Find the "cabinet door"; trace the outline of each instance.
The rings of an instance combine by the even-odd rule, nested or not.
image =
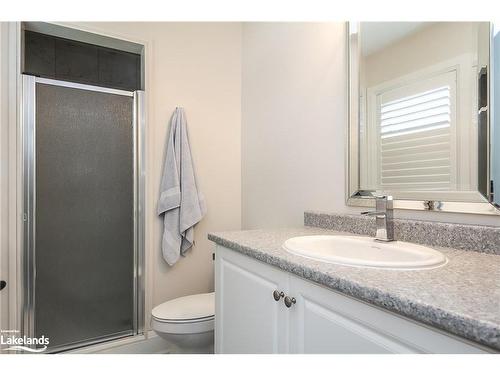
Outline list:
[[[290,296],[295,297],[296,302],[290,309],[290,320],[291,352],[296,353],[321,353],[354,354],[408,352],[412,351],[378,332],[372,327],[354,318],[349,310],[354,307],[349,305],[349,299],[310,283],[291,276],[290,285]]]
[[[292,353],[330,353],[349,354],[408,353],[485,353],[482,349],[459,339],[375,307],[291,275],[289,282],[291,297],[295,297],[296,303],[290,307],[290,349]]]
[[[215,340],[216,353],[282,353],[288,351],[288,336],[285,309],[282,298],[278,303],[273,297],[273,292],[277,290],[286,292],[287,274],[275,268],[217,245],[216,256],[216,274],[215,287],[216,291]]]

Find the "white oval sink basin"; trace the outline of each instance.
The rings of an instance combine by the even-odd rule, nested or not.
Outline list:
[[[291,238],[284,242],[283,246],[289,253],[325,262],[351,266],[375,268],[412,270],[435,268],[446,264],[447,258],[440,252],[428,247],[411,243],[396,241],[384,243],[376,241],[372,238],[336,235],[315,235],[313,236],[304,236]]]

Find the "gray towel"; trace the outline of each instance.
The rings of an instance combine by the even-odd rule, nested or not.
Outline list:
[[[160,191],[160,198],[158,204],[158,215],[164,215],[164,228],[162,244],[162,251],[165,261],[172,266],[178,261],[180,255],[184,255],[192,247],[194,240],[194,232],[193,227],[202,219],[206,212],[205,202],[203,196],[198,190],[188,137],[184,110],[177,107],[171,119],[170,129],[166,147],[166,156]]]

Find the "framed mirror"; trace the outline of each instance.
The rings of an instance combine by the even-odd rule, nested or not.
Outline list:
[[[349,64],[349,105],[347,203],[353,206],[374,206],[373,194],[391,195],[394,199],[394,208],[500,215],[500,199],[496,200],[494,193],[496,183],[500,192],[500,178],[494,152],[500,145],[497,139],[500,131],[494,132],[495,121],[490,103],[494,102],[494,90],[500,86],[492,84],[500,75],[492,69],[494,53],[490,53],[497,39],[490,22],[363,22],[348,24]]]

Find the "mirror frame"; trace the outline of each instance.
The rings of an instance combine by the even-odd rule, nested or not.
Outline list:
[[[352,103],[357,103],[359,90],[353,82],[354,75],[359,76],[359,68],[355,72],[352,65],[359,66],[359,46],[356,50],[358,54],[353,54],[353,48],[351,44],[351,35],[355,33],[359,34],[359,22],[346,22],[347,57],[348,87],[348,97],[347,104],[348,118],[346,158],[346,202],[347,206],[370,207],[375,207],[374,191],[359,189],[359,125],[358,121],[359,115],[358,105],[353,107]],[[393,209],[417,210],[477,214],[500,215],[500,206],[483,196],[478,191],[478,196],[485,200],[481,202],[451,201],[443,200],[393,199]],[[490,141],[491,127],[491,113],[492,109],[490,105],[491,93],[491,77],[493,24],[490,22],[489,58],[488,75],[488,96],[487,101],[488,113],[487,117],[488,125],[488,139]],[[487,182],[491,177],[491,144],[488,140]],[[488,183],[487,197],[491,196],[491,184]],[[354,81],[359,82],[359,78]]]

